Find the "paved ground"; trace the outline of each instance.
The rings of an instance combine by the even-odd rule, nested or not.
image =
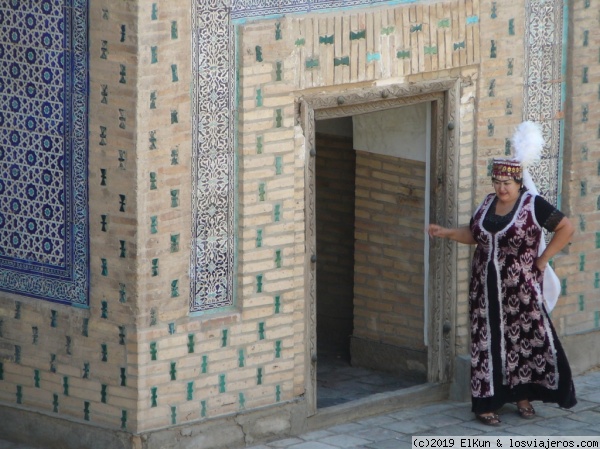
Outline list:
[[[343,424],[289,438],[251,447],[247,449],[399,449],[411,447],[411,436],[416,435],[471,436],[483,435],[506,436],[600,436],[600,370],[575,378],[578,403],[572,410],[564,410],[552,405],[533,402],[537,412],[537,417],[531,420],[525,420],[519,417],[514,406],[507,405],[500,411],[502,427],[485,426],[475,420],[470,410],[470,403],[462,403],[447,401],[438,404],[403,410]]]
[[[501,427],[484,426],[473,419],[469,403],[463,403],[447,401],[432,405],[402,410],[352,422],[288,438],[250,447],[248,449],[393,449],[410,448],[412,435],[470,436],[483,435],[506,436],[600,436],[600,370],[574,378],[579,404],[570,410],[564,410],[552,405],[534,403],[538,416],[531,420],[523,420],[516,414],[515,407],[507,405],[500,412],[503,423]],[[35,449],[28,446],[11,443],[0,440],[0,449]]]

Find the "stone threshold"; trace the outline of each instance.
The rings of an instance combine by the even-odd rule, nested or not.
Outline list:
[[[316,414],[307,418],[306,430],[311,431],[320,429],[397,410],[422,406],[447,400],[449,397],[450,383],[427,383],[395,391],[377,393],[364,398],[329,407],[318,409]]]

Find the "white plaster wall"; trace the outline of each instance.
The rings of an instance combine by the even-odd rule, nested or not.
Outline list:
[[[362,151],[426,162],[427,146],[427,104],[423,103],[394,109],[353,116],[354,149]]]

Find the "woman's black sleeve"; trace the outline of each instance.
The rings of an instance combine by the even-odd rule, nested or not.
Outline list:
[[[539,224],[550,232],[554,231],[556,227],[565,215],[561,211],[557,209],[551,204],[541,196],[536,196],[534,205],[536,218]]]

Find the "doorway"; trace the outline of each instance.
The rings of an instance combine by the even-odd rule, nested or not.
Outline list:
[[[317,270],[317,409],[349,402],[377,393],[398,390],[427,382],[427,348],[425,342],[425,265],[428,246],[423,234],[429,179],[426,170],[430,145],[430,103],[421,103],[384,111],[378,111],[347,117],[316,121],[316,244],[318,257]]]
[[[343,394],[339,397],[324,397],[319,401],[319,380],[326,379],[328,365],[369,371],[367,377],[381,379],[379,387],[397,389],[421,383],[447,384],[451,378],[454,358],[454,326],[455,250],[453,245],[437,244],[430,249],[423,229],[430,216],[432,221],[451,226],[456,215],[456,171],[454,133],[454,121],[458,88],[457,79],[433,83],[390,86],[328,96],[317,94],[300,98],[299,119],[304,131],[306,159],[305,182],[306,234],[305,282],[306,300],[306,394],[310,415],[334,405],[336,401],[353,401],[358,395]],[[422,144],[417,151],[421,160],[415,161],[413,155],[374,151],[372,143],[380,144],[390,134],[376,127],[404,107],[413,115],[416,105],[424,106],[427,150]],[[346,392],[356,391],[357,384],[346,383]],[[343,376],[338,376],[335,381],[344,388]],[[398,141],[409,140],[401,135],[393,137]]]

